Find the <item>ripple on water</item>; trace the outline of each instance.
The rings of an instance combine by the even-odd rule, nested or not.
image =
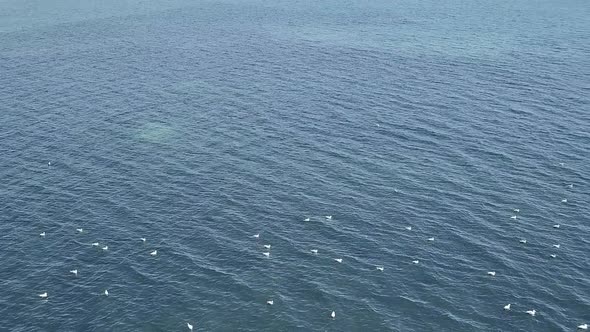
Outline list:
[[[467,6],[459,0],[441,3],[333,2],[257,2],[191,3],[175,0],[166,4],[132,1],[121,4],[63,6],[58,2],[33,7],[24,2],[0,5],[10,15],[0,19],[0,69],[0,183],[0,281],[0,326],[10,331],[41,330],[180,330],[193,321],[196,330],[217,331],[379,331],[468,330],[543,331],[570,330],[589,317],[588,196],[589,151],[586,64],[588,24],[580,7],[517,0]],[[264,258],[262,244],[271,244],[270,257]],[[108,252],[90,245],[95,242],[110,246]],[[49,292],[48,302],[40,301],[38,293]],[[521,209],[516,220],[509,219],[515,207]],[[523,312],[534,308],[539,314],[533,318]],[[510,313],[501,309],[512,302]],[[68,271],[77,267],[78,278]]]

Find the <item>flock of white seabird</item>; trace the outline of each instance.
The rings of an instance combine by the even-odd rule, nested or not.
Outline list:
[[[262,253],[266,257],[270,257],[271,244],[264,244],[263,248],[269,250]],[[535,309],[525,311],[526,314],[534,317],[537,312]],[[581,330],[588,330],[588,324],[582,324],[576,327]],[[38,295],[42,299],[48,299],[48,292],[44,292]],[[509,303],[502,308],[506,311],[510,311],[513,304]],[[516,220],[517,216],[516,214],[520,212],[520,209],[512,209],[516,213],[510,218]],[[76,269],[68,271],[76,277],[78,276],[78,270]],[[385,267],[380,265],[376,266],[376,270],[383,272]],[[494,277],[496,276],[496,271],[488,271],[487,275]],[[275,301],[271,299],[266,301],[266,305],[273,305]],[[193,325],[187,322],[186,324],[189,330],[193,332]],[[157,249],[150,252],[150,256],[156,256],[158,253]],[[330,318],[335,319],[336,315],[335,311],[331,311]],[[90,245],[96,248],[100,246],[99,242],[95,242]],[[100,248],[104,251],[108,251],[108,246],[106,244]],[[332,215],[328,215],[324,218],[329,221],[333,219]],[[253,238],[258,239],[260,238],[260,232],[252,236]],[[335,258],[334,260],[339,263],[343,262],[343,258]],[[315,249],[311,249],[311,254],[317,254],[319,250]],[[82,233],[85,231],[81,228],[76,228],[77,233]],[[107,289],[103,291],[104,296],[108,297],[109,293]],[[40,237],[46,237],[46,232],[44,231],[39,234]],[[551,246],[559,250],[560,244],[554,244]],[[519,242],[523,244],[527,243],[527,239],[521,239]],[[556,224],[552,227],[559,230],[560,224]],[[404,229],[411,231],[412,227],[407,225]],[[419,264],[419,260],[413,260],[412,264]],[[429,237],[427,241],[434,241],[434,237]],[[563,203],[567,203],[567,199],[565,198],[560,201]],[[550,257],[557,258],[557,254],[551,254]],[[311,217],[307,217],[303,221],[310,221]],[[144,243],[146,242],[146,238],[139,238]],[[569,184],[568,187],[573,189],[573,184]],[[559,164],[563,166],[563,162]]]
[[[520,209],[516,208],[512,210],[515,214],[510,217],[511,219],[515,220],[517,219],[517,215],[520,211]],[[525,311],[525,313],[531,316],[536,316],[537,312],[535,309]],[[584,330],[588,330],[588,324],[582,324],[578,326],[578,329]],[[512,304],[509,303],[502,308],[505,310],[510,312]],[[488,271],[487,275],[494,277],[496,276],[496,271]],[[384,266],[376,266],[377,271],[384,271]],[[523,244],[527,244],[527,239],[520,239],[519,243]],[[405,230],[411,231],[413,226],[405,226]],[[559,250],[560,244],[554,244],[551,246]],[[334,260],[339,263],[342,263],[342,258],[335,258]],[[553,228],[559,229],[561,224],[554,224]],[[326,220],[332,220],[332,216],[325,216]],[[550,254],[550,258],[555,258],[558,256],[555,254]],[[412,263],[415,264],[419,264],[419,260],[413,260]],[[430,237],[426,240],[430,241],[434,241],[434,237]],[[317,249],[312,249],[311,252],[317,254]],[[303,221],[310,221],[310,217],[306,217]],[[335,312],[332,312],[331,317],[335,319]],[[567,199],[564,199],[560,202],[567,203]],[[573,188],[573,184],[567,186],[570,188]]]
[[[107,251],[109,247],[105,245],[101,247],[99,242],[94,242],[90,244],[93,247],[100,247],[103,251]],[[39,297],[43,299],[48,299],[48,292],[44,292],[40,294],[39,293]],[[69,271],[70,273],[76,277],[78,276],[78,269],[74,269]],[[157,254],[157,250],[153,250],[150,254],[152,256],[156,256]],[[79,233],[83,233],[84,230],[82,228],[78,228],[75,230]],[[109,292],[105,289],[102,294],[103,294],[108,297],[109,296]],[[39,233],[42,238],[46,237],[46,232]],[[146,242],[146,238],[141,238],[142,242]]]
[[[538,312],[534,309],[525,311],[525,313],[529,315],[534,317]],[[583,330],[588,330],[588,324],[582,324],[578,326],[578,329]],[[504,310],[509,311],[511,310],[511,304],[509,303],[503,307]],[[562,226],[559,224],[554,224],[553,227],[554,229],[558,229]],[[560,248],[560,244],[553,244],[552,247],[558,249]],[[523,244],[527,243],[527,239],[521,239],[519,242]],[[548,255],[552,258],[557,258],[557,254],[552,253],[552,254]],[[561,199],[561,203],[566,203],[568,202],[567,198]],[[514,214],[509,218],[516,220],[517,218],[516,214]],[[512,210],[518,214],[521,210],[517,208]],[[493,272],[488,272],[489,275],[495,276],[495,272],[491,271]],[[570,184],[566,187],[573,188],[574,184]],[[560,166],[564,166],[564,164],[560,162]]]
[[[275,300],[271,299],[266,301],[267,306],[268,305],[273,305]],[[260,239],[260,233],[255,233],[252,237],[256,239]],[[271,246],[271,244],[265,244],[264,243],[263,248],[270,250]],[[330,315],[331,319],[335,319],[336,314],[333,310]],[[339,263],[340,263],[344,262],[342,258],[335,258],[334,260]],[[380,271],[384,271],[384,267],[382,266],[377,266],[376,269]],[[318,250],[316,249],[312,249],[310,250],[312,254],[317,254]],[[263,256],[270,257],[270,252],[263,252]],[[325,216],[326,220],[332,220],[332,216],[331,215],[329,216]],[[312,220],[308,217],[303,220],[305,221],[309,221]],[[189,326],[189,328],[192,332],[192,326]]]

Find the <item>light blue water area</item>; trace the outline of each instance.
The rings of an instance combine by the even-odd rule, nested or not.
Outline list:
[[[186,331],[188,321],[199,331],[575,331],[578,325],[590,322],[590,175],[590,4],[583,0],[315,1],[68,1],[0,0],[0,331]],[[535,308],[535,318],[524,312]]]

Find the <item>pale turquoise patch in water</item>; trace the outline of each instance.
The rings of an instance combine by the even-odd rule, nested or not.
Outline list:
[[[399,55],[444,55],[452,57],[462,57],[499,58],[514,48],[515,41],[508,36],[498,32],[488,31],[478,34],[467,31],[456,32],[451,36],[447,33],[435,30],[420,30],[415,28],[417,23],[410,22],[398,25],[396,31],[390,28],[364,24],[361,28],[357,27],[323,26],[277,27],[269,31],[274,37],[284,40],[298,40],[338,47],[352,47],[362,49],[374,49],[390,51],[394,51]]]
[[[157,123],[147,123],[138,129],[136,136],[139,140],[144,141],[155,143],[164,143],[168,142],[174,138],[175,132],[171,126],[163,124]]]

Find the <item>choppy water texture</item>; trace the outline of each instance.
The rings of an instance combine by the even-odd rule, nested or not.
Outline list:
[[[186,1],[57,1],[1,0],[0,15],[0,329],[8,331],[186,331],[188,321],[199,331],[575,331],[578,324],[590,323],[590,175],[590,6],[586,0],[312,1]],[[263,257],[264,244],[271,244],[270,258]],[[94,241],[109,247],[107,252],[91,245]],[[523,312],[537,309],[535,318]],[[37,295],[48,291],[47,302]],[[511,302],[511,312],[501,309]],[[78,268],[77,278],[68,272]]]

